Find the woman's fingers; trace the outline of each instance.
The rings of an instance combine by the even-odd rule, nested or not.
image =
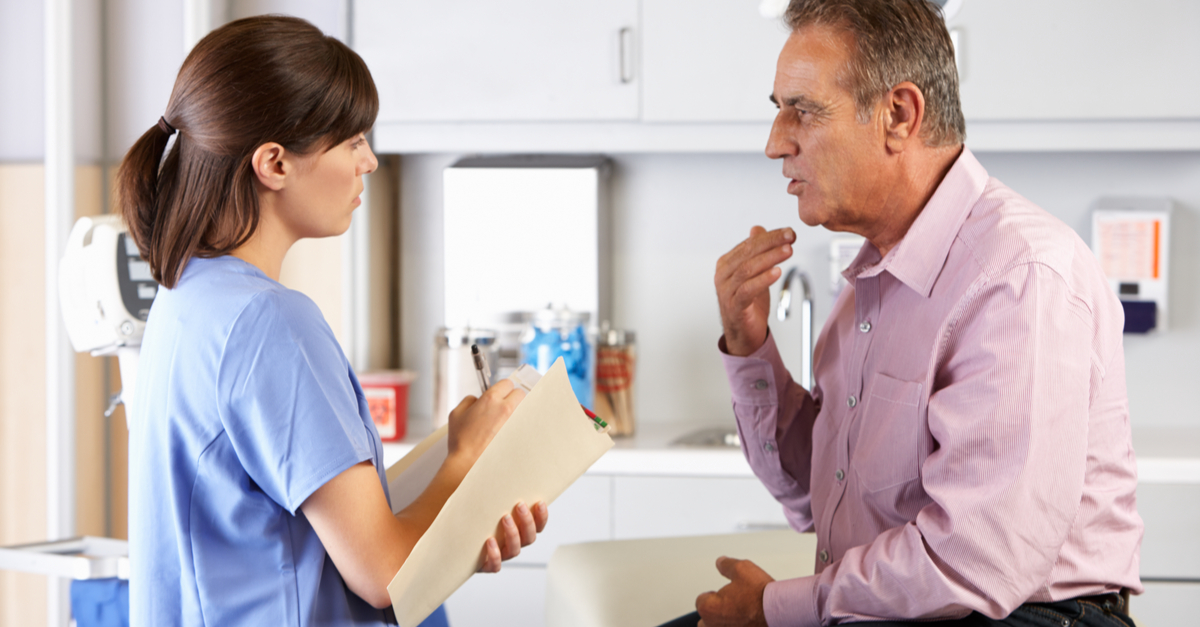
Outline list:
[[[523,502],[519,502],[513,511],[513,518],[519,531],[521,546],[527,546],[533,543],[536,539],[538,531],[535,519],[530,509]]]
[[[503,560],[509,560],[519,555],[522,546],[521,535],[516,523],[511,515],[505,515],[501,521],[501,531],[504,539],[503,546],[501,550],[501,556]]]
[[[543,502],[538,502],[533,509],[533,513],[538,534],[543,531],[548,521],[548,506]]]
[[[489,537],[485,542],[481,556],[481,564],[478,572],[496,573],[500,571],[502,560],[500,550],[495,538]]]

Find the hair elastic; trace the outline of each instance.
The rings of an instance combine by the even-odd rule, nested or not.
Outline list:
[[[160,116],[160,118],[157,124],[160,129],[169,136],[174,134],[176,130],[170,123],[165,120],[165,117]]]

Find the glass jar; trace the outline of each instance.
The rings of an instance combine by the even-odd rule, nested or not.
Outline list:
[[[477,344],[489,362],[489,366],[495,373],[499,354],[496,349],[496,331],[490,329],[470,328],[440,328],[434,336],[434,391],[432,425],[435,430],[448,422],[449,413],[468,395],[479,397],[482,393],[471,354],[471,345]]]
[[[610,436],[632,436],[635,431],[634,396],[634,385],[636,370],[636,336],[634,331],[613,329],[602,326],[597,344],[596,387],[595,412],[608,423]]]
[[[593,394],[595,378],[595,364],[593,343],[588,327],[590,313],[549,306],[544,309],[526,315],[526,326],[521,337],[521,363],[529,364],[544,375],[558,358],[562,357],[574,394],[583,406],[589,408],[593,407]]]

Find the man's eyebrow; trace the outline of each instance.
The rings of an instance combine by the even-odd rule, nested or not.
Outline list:
[[[814,113],[824,113],[827,108],[823,105],[802,95],[795,95],[784,98],[782,106],[795,107]],[[777,106],[781,106],[779,101],[773,93],[769,97],[770,101]]]

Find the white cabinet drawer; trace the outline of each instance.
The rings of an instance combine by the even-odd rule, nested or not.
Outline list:
[[[519,625],[525,627],[542,627],[545,623],[545,604],[546,572],[544,567],[536,566],[512,565],[505,562],[499,574],[476,573],[445,602],[449,625],[456,627],[492,627],[498,625]]]
[[[546,528],[534,544],[524,548],[519,556],[512,561],[516,563],[545,565],[558,545],[611,539],[612,485],[610,476],[583,476],[568,488],[549,508],[549,520]]]
[[[756,478],[615,477],[613,485],[614,520],[613,529],[615,539],[730,533],[747,529],[786,528],[787,522],[781,506]]]
[[[1200,484],[1139,483],[1137,490],[1137,508],[1145,524],[1145,534],[1141,547],[1140,573],[1143,578],[1166,578],[1200,579]]]

